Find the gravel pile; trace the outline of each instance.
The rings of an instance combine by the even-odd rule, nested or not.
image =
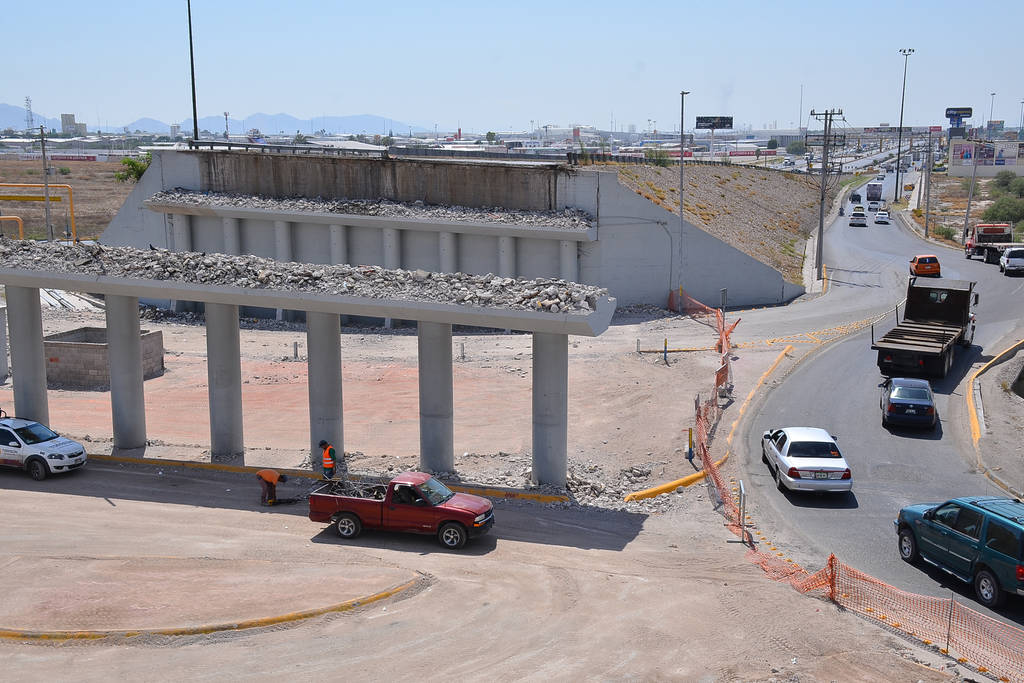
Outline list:
[[[286,263],[260,257],[171,251],[155,248],[144,250],[127,247],[106,247],[96,244],[65,245],[47,242],[21,241],[2,238],[0,242],[0,265],[7,268],[170,281],[280,291],[298,291],[316,294],[451,304],[518,310],[541,310],[554,313],[585,313],[594,309],[597,299],[608,294],[606,289],[555,279],[541,278],[528,280],[458,273],[432,273],[425,271],[389,270],[376,266],[326,265]]]
[[[583,231],[592,226],[592,218],[585,212],[575,209],[566,209],[559,211],[533,211],[513,210],[496,207],[475,208],[459,206],[444,206],[426,205],[422,201],[403,203],[386,200],[336,200],[317,198],[293,198],[279,199],[256,195],[196,192],[179,188],[157,193],[148,200],[154,204],[193,207],[215,207],[315,213],[331,213],[455,222],[479,222],[542,227],[578,231]]]

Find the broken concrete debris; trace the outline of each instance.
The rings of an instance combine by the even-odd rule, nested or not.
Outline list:
[[[109,247],[94,245],[23,241],[0,238],[0,267],[31,270],[157,280],[170,280],[189,283],[282,291],[300,291],[324,295],[343,295],[369,298],[426,302],[497,308],[584,314],[594,309],[598,298],[607,295],[607,289],[549,278],[521,279],[499,277],[492,274],[436,273],[366,266],[286,263],[255,256],[176,252],[155,248]]]
[[[199,192],[179,188],[154,194],[148,201],[156,206],[174,205],[186,207],[210,207],[269,210],[287,212],[316,213],[329,213],[437,221],[493,223],[583,231],[591,227],[593,219],[585,212],[572,208],[548,211],[534,210],[518,210],[495,207],[478,208],[459,206],[428,205],[421,201],[407,203],[378,199],[373,200],[308,198],[301,197],[280,199],[258,195],[206,192]]]

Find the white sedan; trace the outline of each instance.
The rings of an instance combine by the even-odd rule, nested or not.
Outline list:
[[[833,437],[824,429],[808,427],[788,427],[765,431],[761,439],[762,459],[769,467],[780,491],[848,492],[852,490],[852,474]]]
[[[874,224],[889,224],[890,222],[889,215],[887,211],[881,210],[876,213],[874,220]]]

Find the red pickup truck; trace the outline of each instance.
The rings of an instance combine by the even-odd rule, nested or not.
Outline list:
[[[363,528],[436,535],[441,545],[449,549],[460,549],[469,538],[487,533],[494,523],[493,506],[489,500],[475,495],[454,492],[429,474],[417,472],[406,472],[397,476],[387,484],[369,484],[345,481],[328,482],[309,495],[309,519],[316,522],[330,522],[342,538],[351,539],[359,535]]]

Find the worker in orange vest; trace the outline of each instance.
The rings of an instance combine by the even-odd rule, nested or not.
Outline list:
[[[275,470],[269,469],[265,469],[257,472],[256,476],[259,480],[262,488],[261,505],[266,506],[272,506],[277,502],[276,489],[276,485],[287,481],[287,476],[279,473]]]
[[[318,445],[322,450],[322,464],[324,477],[329,480],[333,478],[335,472],[336,462],[336,452],[333,446],[327,440],[321,440]]]

